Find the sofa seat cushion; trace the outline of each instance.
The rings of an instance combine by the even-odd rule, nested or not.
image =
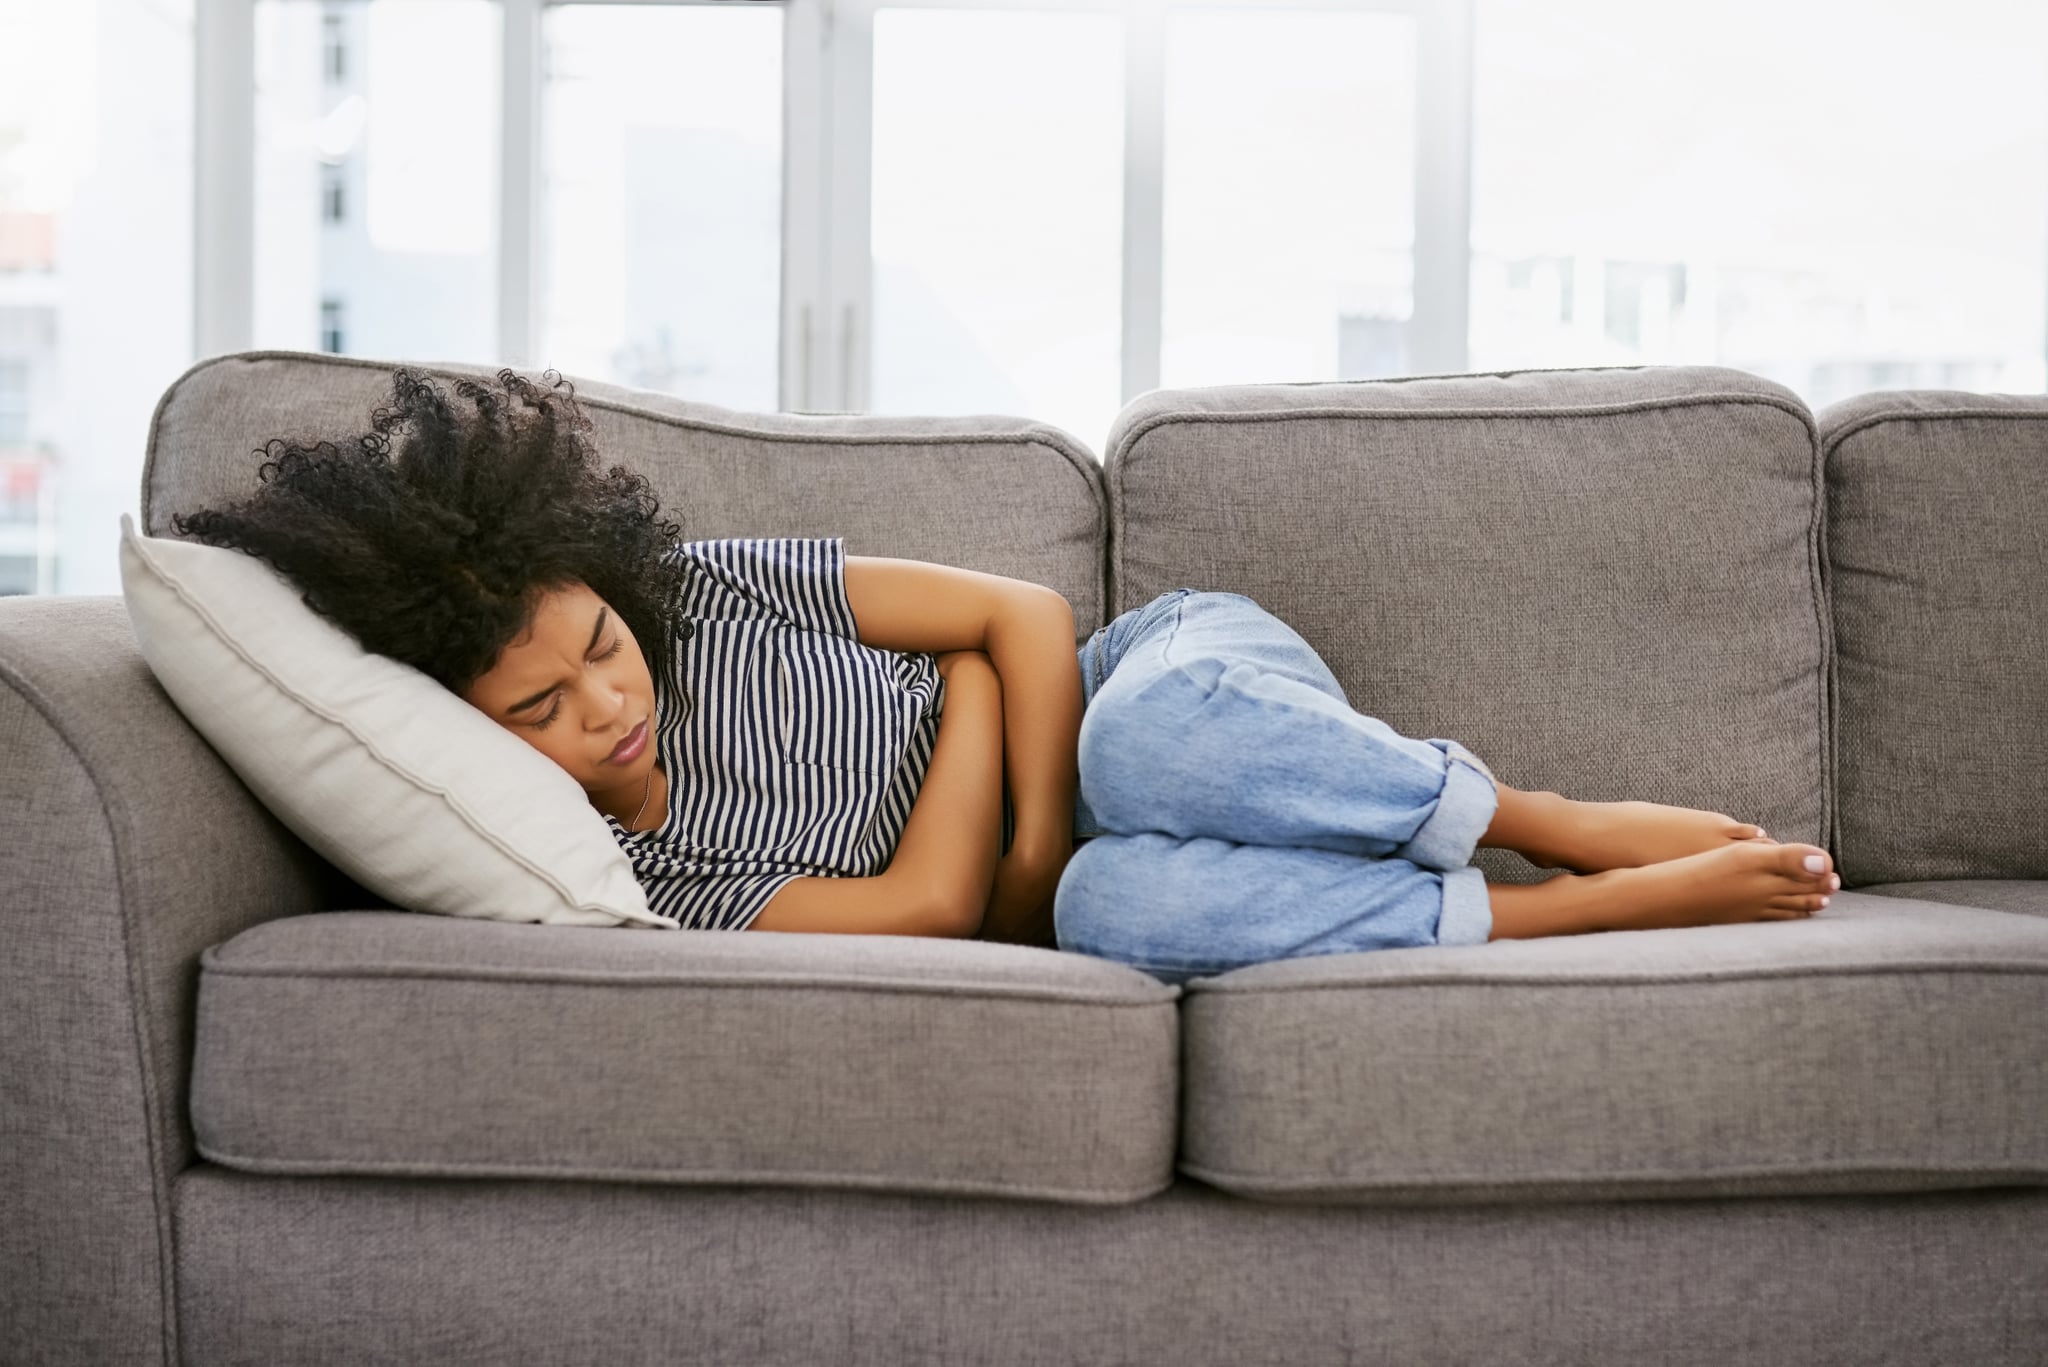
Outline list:
[[[1856,888],[1857,892],[1985,908],[2048,918],[2048,880],[2018,879],[1951,879],[1877,884]]]
[[[191,1098],[198,1152],[219,1165],[261,1173],[570,1178],[677,1183],[853,1187],[904,1192],[1006,1196],[1090,1204],[1138,1201],[1170,1185],[1177,1122],[1179,990],[1115,962],[1021,946],[915,937],[689,931],[643,937],[600,928],[452,920],[399,911],[342,911],[282,918],[252,927],[202,953]]]
[[[1269,1200],[1334,1203],[1443,1203],[1909,1191],[2048,1182],[2048,921],[2010,913],[1842,891],[1812,920],[1593,934],[1292,959],[1255,965],[1185,984],[1182,1171],[1232,1193]]]

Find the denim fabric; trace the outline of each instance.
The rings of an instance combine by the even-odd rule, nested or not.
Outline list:
[[[1499,804],[1494,776],[1484,763],[1454,739],[1411,739],[1353,709],[1328,666],[1293,629],[1243,595],[1181,588],[1125,613],[1094,634],[1078,653],[1084,695],[1075,822],[1076,849],[1055,893],[1055,929],[1059,948],[1116,960],[1173,983],[1272,959],[1420,945],[1482,943],[1491,936],[1492,921],[1484,874],[1468,862]]]

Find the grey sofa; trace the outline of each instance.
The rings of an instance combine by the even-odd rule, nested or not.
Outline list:
[[[1604,934],[1281,960],[1173,987],[1117,963],[1024,946],[888,937],[692,932],[655,936],[419,916],[357,888],[275,821],[168,703],[113,596],[0,600],[0,1357],[9,1363],[1634,1364],[2022,1364],[2048,1360],[2048,397],[1886,392],[1812,413],[1786,388],[1729,368],[1577,370],[1150,392],[1124,409],[1098,457],[1069,434],[1021,419],[748,414],[582,381],[603,450],[649,473],[689,535],[844,535],[850,552],[941,561],[1051,584],[1072,601],[1079,633],[1179,585],[1247,593],[1295,626],[1328,659],[1354,704],[1409,734],[1458,736],[1513,786],[1712,807],[1835,851],[1845,889],[1812,921]],[[248,488],[265,437],[356,431],[385,389],[389,363],[256,351],[202,361],[170,386],[151,425],[139,527],[164,537],[172,514]],[[1493,880],[1546,877],[1507,851],[1479,851]]]

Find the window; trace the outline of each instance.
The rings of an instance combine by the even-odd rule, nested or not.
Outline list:
[[[120,594],[117,523],[121,511],[135,511],[151,414],[168,384],[194,361],[194,5],[187,3],[105,6],[0,0],[0,358],[0,593]],[[311,217],[311,194],[299,206]]]
[[[321,349],[329,353],[344,354],[346,349],[343,327],[343,302],[336,299],[325,299],[320,304],[320,333]]]
[[[347,75],[345,25],[345,16],[330,12],[322,15],[322,68],[326,80],[331,83],[340,83]]]
[[[37,560],[29,556],[0,553],[0,596],[22,595],[39,592]]]
[[[1421,77],[1460,70],[1456,15],[1468,0],[1314,0],[1308,4],[1174,0],[996,0],[971,7],[940,0],[834,0],[814,123],[824,165],[794,224],[792,273],[823,303],[822,342],[801,342],[788,353],[809,362],[801,381],[783,386],[802,406],[900,413],[1000,413],[1044,419],[1100,449],[1116,412],[1140,392],[1165,385],[1352,378],[1435,364],[1462,345],[1462,295],[1416,299],[1418,223],[1464,222],[1451,177],[1423,174],[1416,144],[1457,127],[1459,81]],[[790,182],[802,193],[807,168],[800,161]],[[1427,266],[1439,278],[1443,250]]]
[[[29,430],[29,364],[25,359],[7,358],[0,360],[0,447],[20,446],[27,443]]]
[[[499,358],[497,248],[501,6],[486,0],[255,0],[255,216],[251,348],[325,349],[358,355],[489,361]],[[334,39],[344,32],[354,39],[342,83],[333,82]],[[327,327],[322,299],[348,300],[346,327]]]
[[[1958,0],[1953,5],[1788,5],[1746,0],[1684,13],[1631,0],[1476,0],[1470,369],[1719,363],[1782,382],[1814,409],[1869,391],[1906,386],[2040,392],[2047,385],[2048,273],[2048,10],[1996,0]]]
[[[1407,323],[1413,312],[1417,34],[1413,15],[1333,10],[1262,12],[1196,10],[1169,14],[1167,23],[1161,384],[1169,386],[1372,378],[1410,372]]]
[[[346,167],[342,165],[322,165],[323,191],[322,216],[326,223],[341,223],[345,221],[345,203]]]
[[[873,378],[852,393],[869,411],[901,413],[1001,413],[1040,418],[1097,445],[1119,403],[1125,27],[1121,14],[887,7],[874,14],[871,220]]]
[[[543,284],[538,306],[540,363],[565,371],[743,409],[777,409],[783,230],[782,96],[783,12],[779,6],[720,8],[702,5],[573,5],[544,11]]]

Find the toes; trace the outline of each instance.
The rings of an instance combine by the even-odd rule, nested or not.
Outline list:
[[[1825,850],[1812,845],[1794,844],[1781,846],[1777,865],[1783,873],[1807,882],[1826,886],[1833,871],[1831,859]]]

